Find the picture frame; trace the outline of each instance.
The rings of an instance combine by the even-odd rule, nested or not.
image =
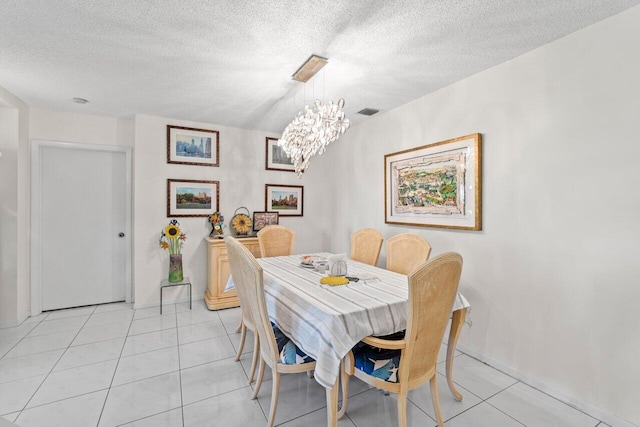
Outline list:
[[[167,179],[167,217],[207,217],[215,212],[219,212],[219,181],[190,180],[176,179]]]
[[[267,170],[282,171],[295,172],[293,161],[289,158],[282,147],[278,145],[278,138],[266,137],[265,168]]]
[[[279,225],[279,216],[278,212],[255,211],[257,212],[253,212],[253,231],[256,232],[269,225]]]
[[[482,138],[480,133],[472,134],[385,155],[384,160],[385,223],[464,230],[482,230],[482,187]]]
[[[219,132],[215,130],[209,130],[186,127],[167,125],[167,163],[189,165],[193,165],[219,167]]]
[[[289,185],[265,184],[265,211],[270,211],[277,212],[280,217],[285,216],[303,216],[304,197],[303,193],[304,189],[303,186]]]

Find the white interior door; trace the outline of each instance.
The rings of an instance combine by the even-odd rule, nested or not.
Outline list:
[[[39,243],[41,302],[42,310],[48,310],[125,300],[125,289],[128,271],[126,246],[129,239],[126,235],[127,183],[127,156],[125,152],[78,148],[78,143],[71,146],[42,146],[40,152],[40,204]]]

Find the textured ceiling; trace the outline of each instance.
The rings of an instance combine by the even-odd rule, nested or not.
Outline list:
[[[281,132],[305,103],[312,104],[314,96],[327,102],[344,96],[347,116],[356,124],[368,118],[355,113],[366,107],[387,111],[421,96],[510,59],[640,3],[640,0],[398,0],[235,1],[163,0],[0,0],[0,85],[32,106],[123,117],[138,113],[214,123],[250,129]],[[312,53],[328,58],[330,63],[307,85],[291,80],[291,76]],[[72,97],[88,98],[91,102],[85,105],[73,104]]]

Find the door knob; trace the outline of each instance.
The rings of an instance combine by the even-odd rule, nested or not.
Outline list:
[[[117,235],[121,238],[125,237],[125,233],[121,232]]]

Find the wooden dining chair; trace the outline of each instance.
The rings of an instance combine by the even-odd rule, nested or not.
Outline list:
[[[443,254],[425,262],[408,276],[409,296],[409,314],[404,337],[395,336],[392,340],[385,337],[366,337],[343,359],[341,373],[343,403],[337,418],[343,417],[347,409],[349,380],[350,376],[354,376],[373,386],[392,393],[397,393],[398,423],[399,427],[406,427],[406,403],[408,391],[417,388],[429,380],[431,389],[432,401],[439,426],[443,426],[436,381],[436,370],[438,353],[457,292],[463,261],[458,253]]]
[[[402,274],[407,275],[415,268],[428,259],[431,251],[431,246],[423,237],[414,234],[406,233],[394,236],[387,240],[386,247],[387,262],[386,265],[387,270],[393,271]]]
[[[378,230],[371,228],[365,228],[355,232],[351,236],[351,259],[370,265],[374,266],[378,263],[379,256],[383,241],[383,236]]]
[[[293,251],[295,236],[295,232],[288,228],[280,225],[269,225],[260,230],[257,234],[259,246],[261,253],[261,257],[267,257],[291,255]]]
[[[236,331],[241,333],[241,337],[236,356],[235,361],[239,361],[243,352],[247,333],[248,330],[253,332],[253,344],[254,342],[252,361],[249,378],[249,385],[253,382],[259,356],[259,347],[260,345],[259,338],[248,301],[244,288],[236,286],[235,287],[240,305],[241,311],[241,319],[239,327]]]
[[[268,427],[273,427],[278,401],[280,374],[285,373],[298,373],[305,372],[309,373],[315,369],[316,362],[294,345],[295,344],[270,321],[267,310],[263,278],[263,271],[250,251],[233,237],[227,236],[225,240],[227,248],[229,263],[239,296],[244,296],[252,316],[259,338],[259,346],[260,360],[258,376],[252,399],[256,398],[259,392],[265,371],[265,364],[271,368],[272,374],[272,392],[270,409],[268,421]]]

